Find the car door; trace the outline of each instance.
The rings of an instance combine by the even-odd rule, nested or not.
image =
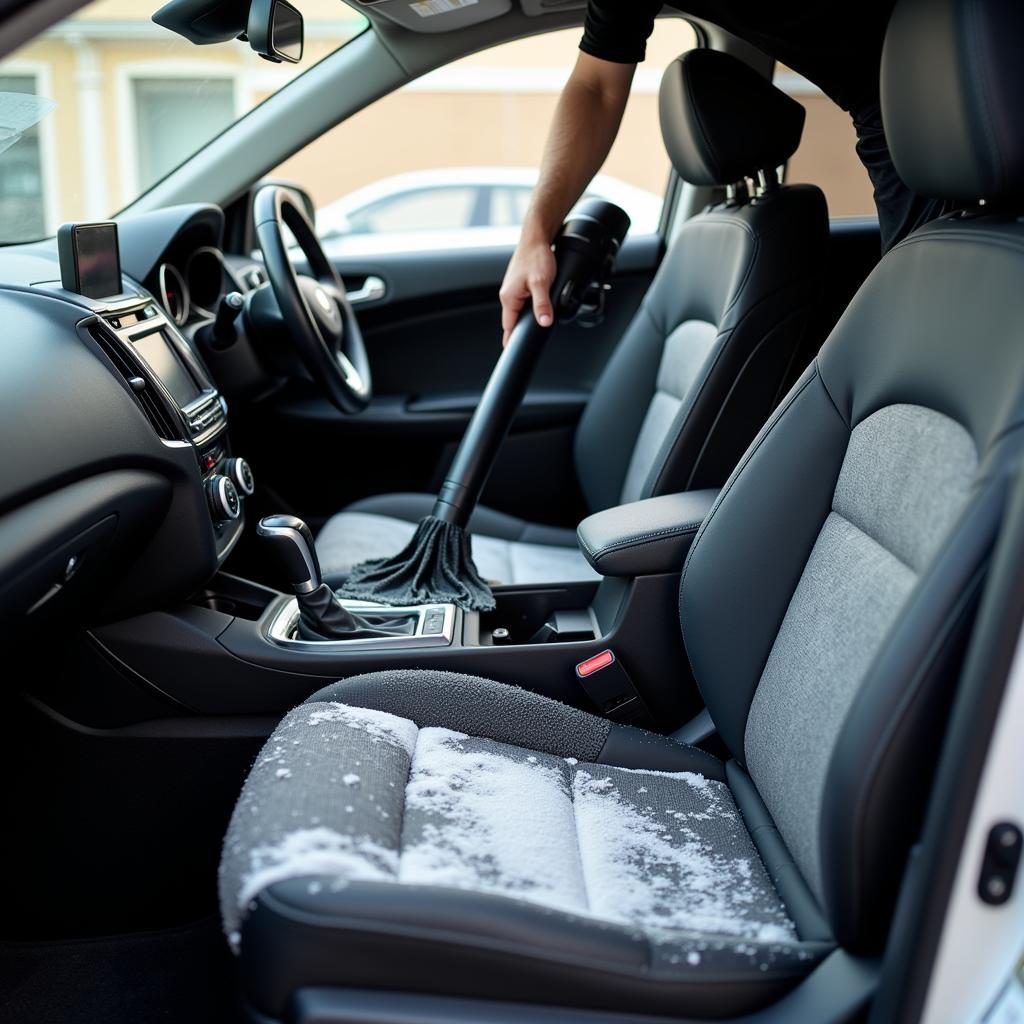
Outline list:
[[[535,181],[548,125],[580,38],[578,29],[509,43],[459,61],[375,103],[325,135],[272,173],[304,185],[319,210],[345,208],[345,196],[363,189],[384,204],[393,179],[396,197],[384,217],[360,219],[360,230],[331,239],[325,247],[343,277],[358,314],[370,357],[376,395],[372,406],[358,417],[343,417],[316,395],[289,393],[251,425],[260,435],[246,450],[261,452],[261,479],[313,522],[366,495],[403,491],[436,491],[500,352],[499,287],[516,242],[525,202]],[[574,525],[585,511],[573,469],[572,445],[575,428],[593,385],[644,296],[664,251],[656,217],[669,180],[669,163],[660,136],[656,97],[663,67],[696,42],[692,26],[678,17],[659,23],[635,86],[618,142],[601,176],[609,199],[642,208],[641,231],[630,236],[621,255],[603,322],[597,327],[565,326],[555,333],[489,483],[484,501],[505,511],[554,524]],[[420,202],[430,187],[436,190],[434,204]]]

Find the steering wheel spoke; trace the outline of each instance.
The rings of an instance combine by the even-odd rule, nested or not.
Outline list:
[[[356,413],[365,408],[372,396],[370,366],[358,321],[347,299],[343,282],[324,252],[299,198],[285,186],[267,185],[257,193],[254,202],[254,215],[257,238],[262,251],[271,288],[274,293],[288,337],[306,368],[331,402],[344,413]],[[285,228],[289,229],[309,264],[310,274],[297,274],[289,254]]]

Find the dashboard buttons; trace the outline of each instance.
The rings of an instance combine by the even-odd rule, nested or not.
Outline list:
[[[221,474],[216,474],[209,479],[205,486],[211,513],[216,522],[227,522],[238,518],[241,510],[241,500],[234,484],[228,476]]]
[[[244,496],[250,496],[254,493],[255,487],[254,477],[251,468],[244,458],[233,458],[227,461],[226,471],[229,477],[236,487]]]

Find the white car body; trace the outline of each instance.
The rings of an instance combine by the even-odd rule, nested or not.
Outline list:
[[[333,259],[399,251],[477,248],[516,245],[522,221],[516,206],[525,208],[525,200],[536,184],[538,173],[535,169],[496,167],[466,167],[408,173],[386,178],[354,191],[317,211],[316,228],[328,256]],[[435,226],[405,229],[398,225],[382,229],[359,223],[360,216],[367,220],[374,210],[385,212],[399,202],[422,196],[426,205],[431,201],[430,193],[450,193],[470,190],[474,208],[487,203],[487,211],[475,210],[477,222],[469,225]],[[623,208],[631,217],[633,235],[649,235],[657,232],[663,205],[663,197],[611,177],[598,175],[587,190],[586,196],[603,198]],[[491,206],[497,193],[503,193],[506,206],[504,223],[490,223]]]

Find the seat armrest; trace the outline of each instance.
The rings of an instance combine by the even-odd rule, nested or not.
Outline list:
[[[661,496],[619,506],[593,514],[581,522],[577,531],[579,546],[592,567],[603,576],[631,577],[680,571],[693,538],[718,495],[717,488]]]

